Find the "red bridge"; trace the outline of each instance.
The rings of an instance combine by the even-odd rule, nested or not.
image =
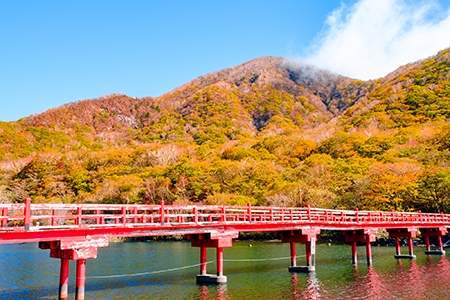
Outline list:
[[[415,259],[413,251],[413,240],[419,231],[426,243],[426,254],[445,254],[441,240],[450,227],[450,214],[444,214],[343,210],[307,208],[211,206],[195,205],[182,206],[170,205],[115,205],[93,204],[31,204],[30,199],[26,199],[24,204],[0,204],[0,243],[14,243],[39,242],[40,249],[50,249],[50,256],[61,260],[59,299],[68,299],[69,260],[76,260],[76,299],[84,299],[86,260],[96,258],[98,247],[107,247],[111,237],[127,237],[185,235],[191,240],[192,246],[200,248],[200,273],[197,277],[197,283],[225,283],[227,278],[223,274],[223,249],[232,246],[232,240],[238,237],[239,232],[279,232],[282,241],[290,244],[291,264],[288,268],[290,272],[311,272],[315,270],[315,252],[317,238],[321,230],[338,230],[344,232],[345,241],[352,246],[352,263],[357,265],[357,243],[365,243],[367,264],[372,264],[371,242],[375,241],[375,232],[380,229],[385,229],[396,243],[395,258]],[[214,275],[207,273],[206,248],[215,248],[217,255],[217,269]],[[297,267],[296,243],[303,243],[306,247],[306,265]],[[408,254],[400,254],[400,241],[403,237],[408,240]],[[430,249],[430,238],[436,239],[437,249]]]

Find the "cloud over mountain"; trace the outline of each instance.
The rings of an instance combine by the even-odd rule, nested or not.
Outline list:
[[[325,29],[314,45],[310,54],[302,60],[314,65],[351,77],[361,79],[374,79],[385,75],[401,65],[432,55],[450,45],[450,7],[443,7],[438,1],[373,0],[360,0],[350,6],[343,4],[328,16]]]

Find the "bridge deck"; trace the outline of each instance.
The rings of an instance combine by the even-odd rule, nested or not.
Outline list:
[[[450,227],[450,214],[372,211],[342,210],[311,208],[297,208],[246,206],[168,205],[76,204],[31,204],[29,200],[22,204],[0,204],[0,243],[15,243],[45,241],[75,237],[98,236],[118,236],[122,237],[175,235],[184,234],[196,234],[213,231],[263,232],[298,229],[308,227],[317,227],[321,229],[340,230],[405,228],[410,227],[423,228]]]

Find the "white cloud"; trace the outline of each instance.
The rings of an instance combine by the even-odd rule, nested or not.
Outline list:
[[[381,77],[403,65],[435,54],[439,51],[450,46],[450,7],[442,8],[437,1],[373,0],[360,0],[350,6],[342,5],[327,17],[326,28],[316,42],[310,55],[301,59],[309,63],[348,76],[361,79],[371,79]]]

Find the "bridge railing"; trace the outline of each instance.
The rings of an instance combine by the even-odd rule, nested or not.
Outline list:
[[[244,223],[318,223],[327,225],[348,224],[393,224],[397,223],[408,224],[445,224],[450,225],[450,214],[373,211],[343,210],[323,209],[317,208],[241,206],[193,205],[143,205],[109,204],[33,204],[28,200],[21,204],[0,204],[0,230],[38,230],[59,229],[79,227],[112,227],[161,226],[223,224]]]

